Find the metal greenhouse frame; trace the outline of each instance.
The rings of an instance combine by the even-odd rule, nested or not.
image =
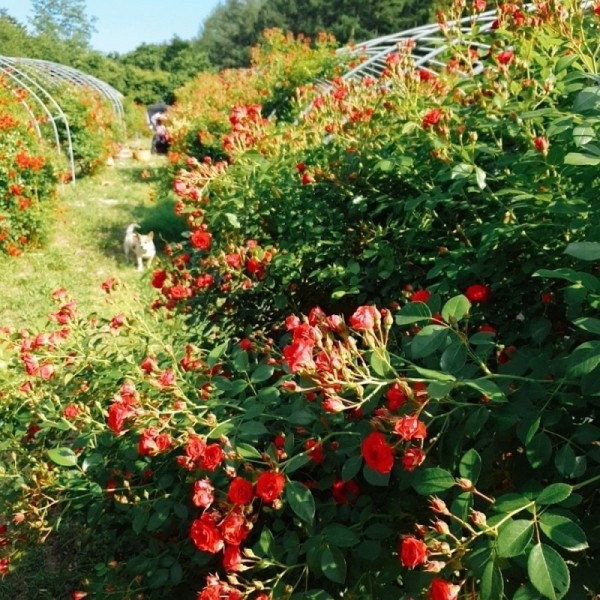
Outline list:
[[[357,79],[367,76],[378,77],[386,66],[386,58],[390,55],[409,42],[414,45],[411,51],[415,66],[435,72],[439,69],[447,66],[438,57],[448,49],[448,40],[441,32],[442,27],[437,23],[417,27],[397,33],[384,36],[338,50],[340,52],[363,56],[365,60],[359,65],[344,74],[341,79]],[[480,32],[489,32],[498,15],[497,10],[492,10],[446,23],[446,28],[454,28],[459,27],[462,32],[469,33],[473,22],[477,22]],[[582,0],[581,6],[584,11],[588,9],[595,3],[590,0]],[[480,74],[483,70],[483,65],[474,65],[471,74]],[[481,48],[488,49],[489,45],[482,43],[473,43]],[[535,5],[529,4],[524,8],[531,11],[535,9]],[[321,82],[327,90],[331,88],[330,82]]]
[[[122,94],[111,86],[99,79],[71,67],[40,59],[7,57],[0,55],[0,74],[3,74],[14,92],[19,89],[26,91],[30,100],[35,102],[47,119],[52,128],[57,151],[61,151],[60,136],[57,125],[60,121],[64,126],[67,146],[66,150],[71,172],[71,181],[75,182],[75,169],[73,147],[68,117],[50,91],[44,84],[63,83],[74,86],[91,88],[110,101],[117,119],[121,121],[124,115],[122,103]],[[29,115],[38,137],[43,136],[31,105],[24,99],[20,98],[21,103]]]

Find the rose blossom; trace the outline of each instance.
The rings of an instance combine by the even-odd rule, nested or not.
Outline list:
[[[405,470],[411,472],[417,467],[422,464],[425,459],[425,454],[420,448],[416,447],[411,447],[406,450],[402,458],[402,464]]]
[[[214,488],[209,479],[206,479],[194,482],[193,491],[192,502],[196,507],[205,508],[209,507],[214,502]]]
[[[282,473],[276,472],[264,472],[259,475],[256,485],[256,495],[262,499],[265,503],[273,503],[281,494],[285,486],[285,477]]]
[[[478,302],[482,303],[487,301],[489,299],[491,292],[489,287],[485,285],[481,284],[474,284],[466,288],[465,295],[469,301],[473,303]]]
[[[224,459],[224,454],[221,446],[217,443],[206,446],[205,451],[202,457],[199,462],[200,467],[209,471],[215,471],[217,467],[221,464]]]
[[[397,420],[394,426],[394,433],[398,434],[404,441],[409,441],[413,439],[425,439],[426,435],[426,430],[424,422],[419,421],[417,417],[413,415],[408,416],[402,417]]]
[[[244,517],[238,513],[231,513],[224,519],[219,528],[223,540],[228,544],[238,546],[246,539],[250,531],[247,523]]]
[[[375,306],[368,305],[359,307],[350,318],[349,321],[350,326],[357,331],[372,331],[381,321],[381,315]]]
[[[425,543],[413,536],[407,536],[402,541],[400,549],[400,559],[403,566],[413,569],[418,566],[426,562],[428,553],[428,549]]]
[[[224,543],[220,533],[216,525],[214,516],[205,512],[200,518],[193,521],[190,530],[189,535],[193,543],[199,550],[213,554],[218,552],[223,548]]]
[[[387,442],[384,435],[380,432],[374,431],[369,434],[363,441],[361,445],[361,453],[367,465],[372,469],[385,475],[391,471],[394,464],[394,455],[393,448]]]
[[[253,486],[251,482],[241,477],[235,477],[230,483],[227,497],[232,504],[242,505],[246,505],[251,503],[254,497]]]
[[[452,584],[440,578],[434,578],[431,583],[429,590],[429,596],[430,600],[457,600],[460,589],[460,586]]]

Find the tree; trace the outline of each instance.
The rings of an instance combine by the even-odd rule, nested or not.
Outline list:
[[[62,47],[67,48],[71,51],[80,52],[90,47],[91,36],[95,29],[95,18],[88,16],[86,12],[85,0],[31,0],[33,12],[33,16],[30,20],[34,33],[41,41],[50,46],[62,41]]]
[[[224,68],[248,66],[250,59],[250,49],[257,41],[262,29],[257,29],[257,17],[264,0],[227,0],[226,4],[218,6],[205,20],[199,41],[200,48],[205,51],[211,63],[217,67]]]
[[[9,15],[6,9],[0,9],[0,55],[17,57],[30,55],[32,44],[32,40],[26,29],[26,27],[13,17]]]

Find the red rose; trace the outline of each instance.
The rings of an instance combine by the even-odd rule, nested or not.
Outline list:
[[[194,482],[192,502],[196,507],[205,508],[209,507],[214,502],[214,488],[209,479],[205,479],[203,480]]]
[[[201,230],[195,230],[190,237],[190,241],[193,246],[198,249],[206,251],[210,249],[212,238],[212,236],[209,232]]]
[[[63,412],[63,416],[67,419],[73,419],[77,417],[79,413],[79,408],[77,404],[71,403],[64,408]]]
[[[125,420],[135,415],[135,412],[128,406],[121,402],[113,402],[108,409],[107,426],[116,434],[121,434]]]
[[[486,302],[489,298],[491,293],[490,288],[485,285],[481,284],[474,284],[466,288],[465,295],[470,302],[475,303],[481,303]]]
[[[283,474],[276,472],[263,472],[258,478],[256,485],[256,495],[262,499],[265,503],[273,503],[281,494],[285,486],[285,477]]]
[[[386,397],[388,402],[388,408],[391,410],[396,410],[402,406],[408,399],[405,389],[398,384],[398,382],[394,382],[388,389],[386,393]]]
[[[315,365],[313,359],[313,354],[314,342],[304,339],[299,339],[284,347],[283,352],[284,358],[292,373],[296,373],[302,370],[307,370],[314,369]]]
[[[167,278],[167,273],[163,270],[155,270],[152,275],[151,286],[157,289],[161,289],[163,286]]]
[[[413,569],[418,566],[426,562],[428,553],[428,549],[425,543],[413,536],[407,536],[402,541],[400,549],[400,559],[403,566]]]
[[[337,479],[332,486],[332,495],[335,502],[342,505],[348,504],[357,498],[360,493],[360,489],[357,483],[353,479],[346,482]]]
[[[221,464],[224,459],[224,455],[223,451],[221,447],[218,443],[214,443],[207,446],[203,455],[199,462],[200,467],[209,471],[215,471],[217,467]]]
[[[203,438],[199,436],[195,435],[190,435],[188,439],[184,449],[186,454],[192,461],[196,461],[201,459],[205,452],[206,448],[206,444]]]
[[[429,590],[429,596],[430,600],[457,600],[460,589],[460,586],[452,584],[440,578],[434,578],[431,583]]]
[[[220,525],[220,532],[223,539],[227,544],[238,546],[245,540],[249,533],[248,525],[245,519],[241,514],[235,513],[230,513],[223,521]]]
[[[406,450],[402,458],[402,464],[405,470],[411,472],[417,467],[421,465],[425,459],[425,454],[420,448],[416,447],[411,447]]]
[[[496,59],[499,64],[502,65],[507,65],[511,63],[514,57],[513,51],[507,50],[496,55]]]
[[[190,530],[189,535],[194,544],[199,550],[213,554],[217,553],[223,548],[224,544],[219,531],[216,525],[214,516],[205,512],[200,518],[193,521]]]
[[[359,307],[349,319],[349,323],[352,328],[358,331],[371,331],[381,323],[381,315],[375,306],[369,305]]]
[[[236,571],[240,569],[242,565],[242,559],[239,545],[226,545],[224,550],[222,562],[223,568],[227,571]]]
[[[236,477],[231,481],[227,496],[230,502],[239,505],[246,505],[251,503],[254,497],[253,486],[251,482],[241,477]]]
[[[317,464],[322,463],[324,459],[324,455],[323,448],[322,444],[316,440],[307,440],[304,446],[307,454],[310,458],[312,462]]]
[[[443,112],[442,109],[436,108],[428,112],[424,117],[422,123],[422,127],[426,129],[430,127],[439,123],[443,116]]]
[[[546,155],[549,147],[549,142],[547,138],[543,136],[537,136],[534,140],[534,145],[536,149],[537,150],[541,153],[545,155]]]
[[[394,464],[394,453],[393,449],[387,442],[384,435],[380,432],[375,431],[369,434],[363,441],[361,447],[361,453],[367,465],[372,469],[385,475],[391,471]]]
[[[413,302],[422,302],[424,303],[428,301],[432,295],[430,291],[425,289],[424,289],[414,292],[411,296],[410,301]]]
[[[426,428],[424,423],[418,420],[417,416],[412,416],[408,416],[402,417],[397,420],[394,426],[394,433],[398,434],[403,440],[408,441],[415,439],[425,439],[426,435]]]

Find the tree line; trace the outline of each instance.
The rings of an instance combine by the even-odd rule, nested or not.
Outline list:
[[[77,68],[105,81],[136,102],[146,104],[161,101],[172,102],[177,89],[201,71],[249,66],[251,48],[258,43],[264,30],[275,27],[313,38],[321,31],[333,34],[341,46],[400,31],[433,21],[436,12],[448,4],[448,0],[224,0],[199,26],[199,34],[187,41],[176,36],[162,43],[143,43],[132,51],[124,54],[113,52],[107,54],[93,50],[90,41],[95,28],[95,19],[87,13],[85,0],[32,0],[32,17],[27,24],[21,23],[4,9],[0,9],[0,55],[42,58]]]

